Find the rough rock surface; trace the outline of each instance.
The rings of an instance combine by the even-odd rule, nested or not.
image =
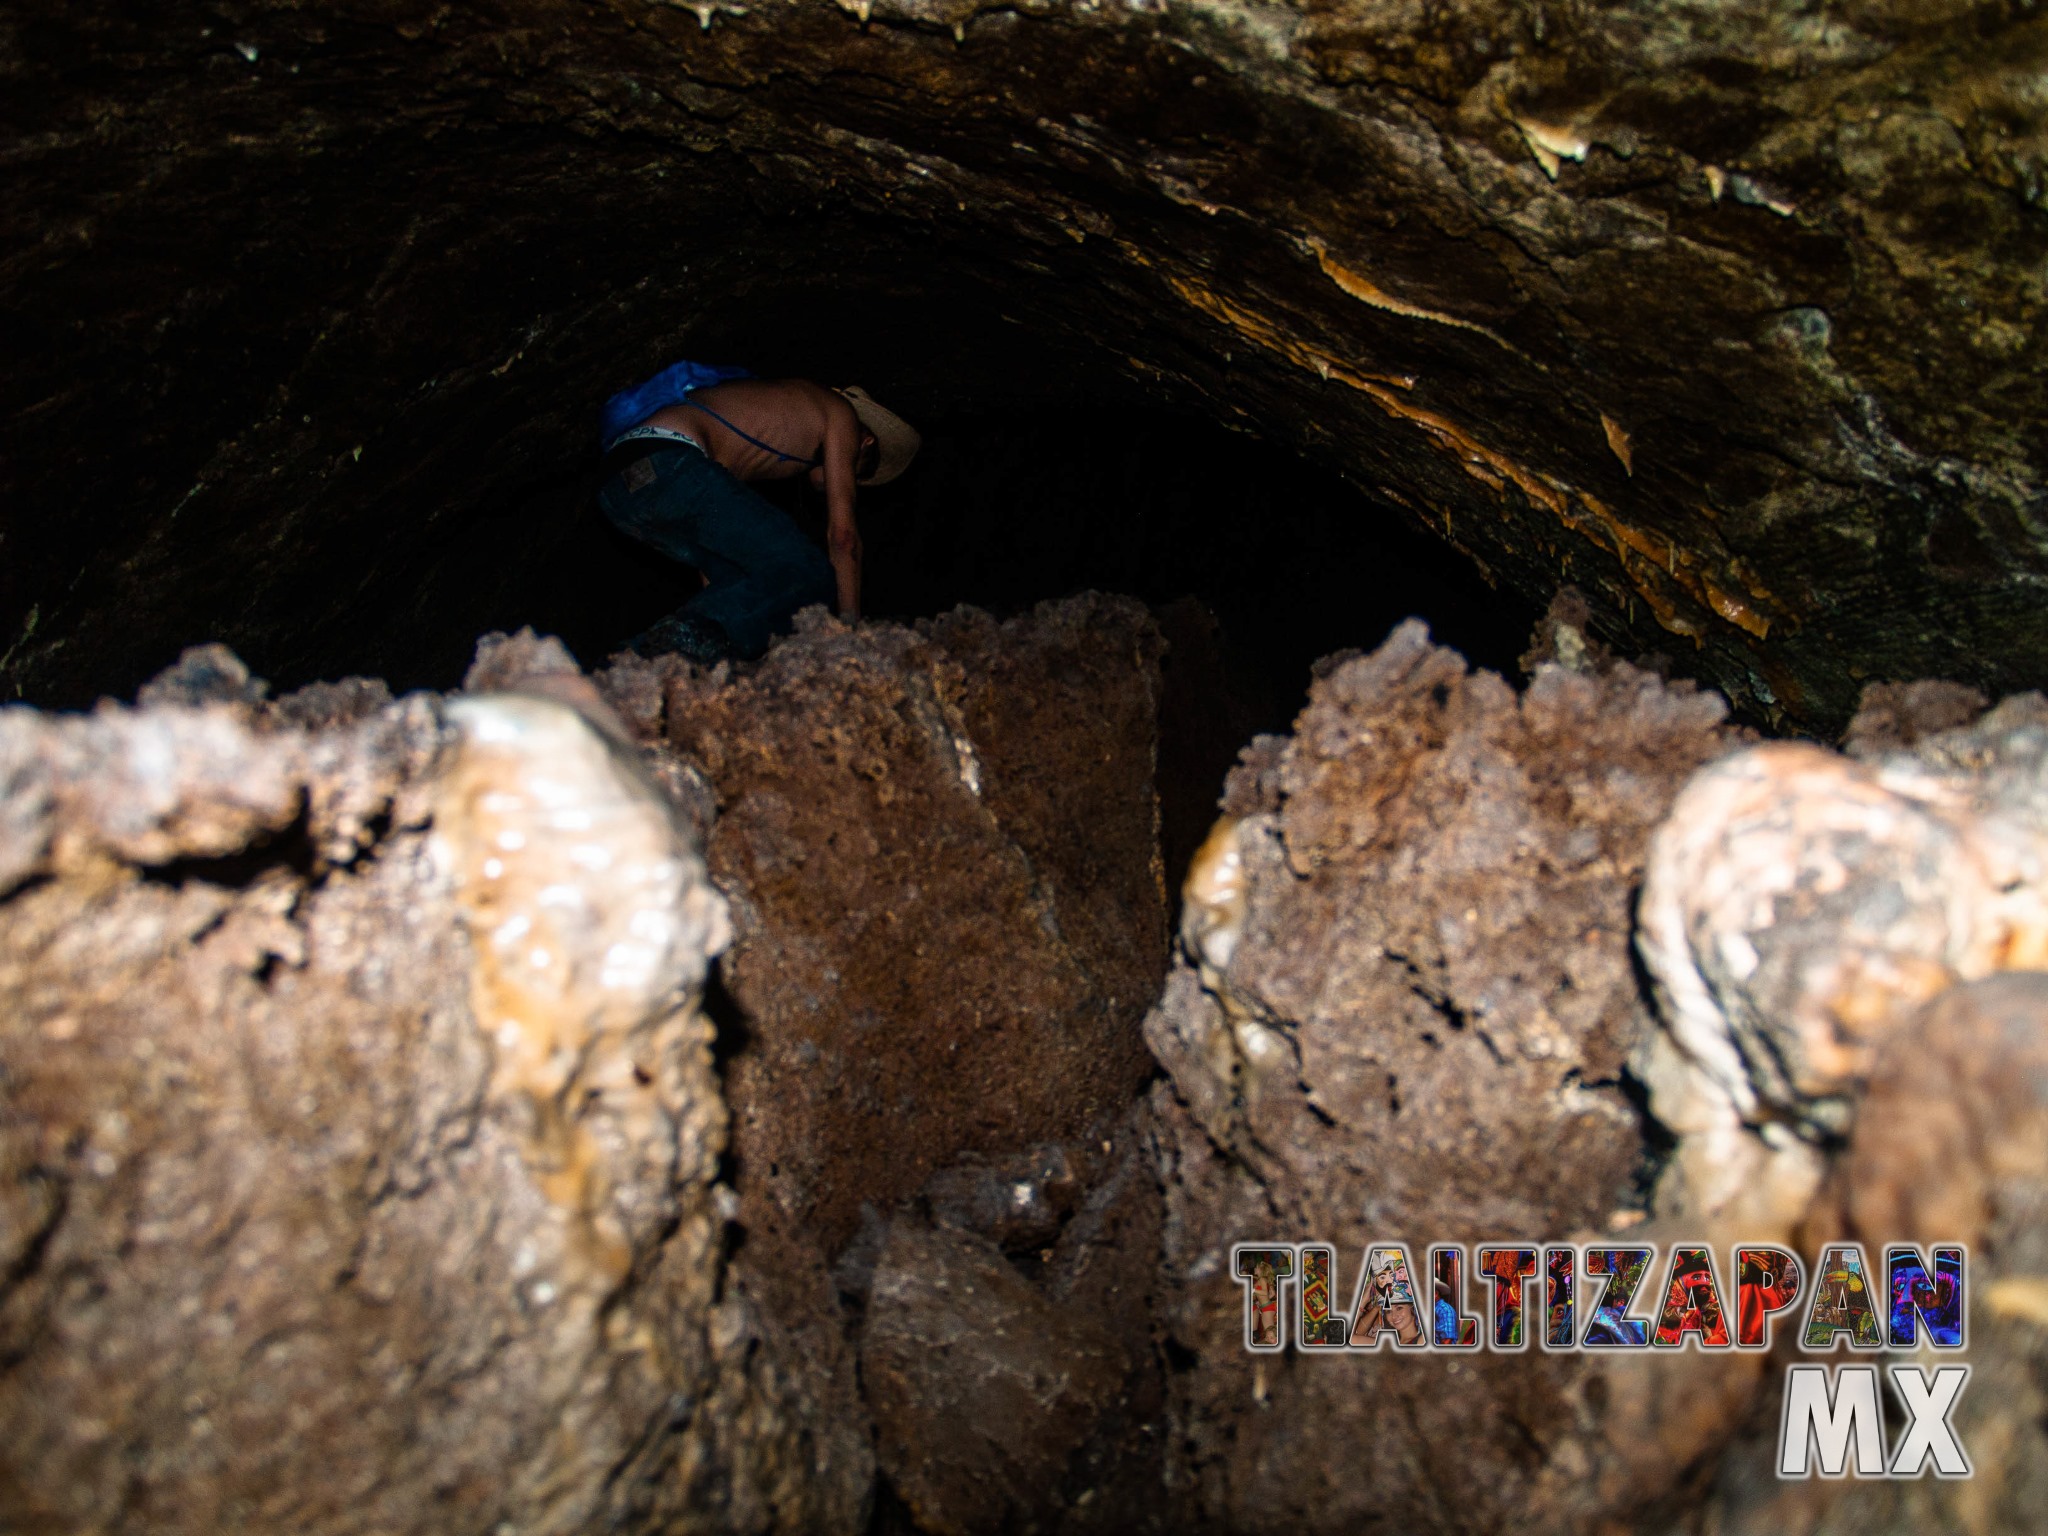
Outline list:
[[[1841,748],[1851,757],[1863,758],[1912,747],[1925,737],[1972,724],[1988,709],[1990,700],[1973,688],[1940,681],[1922,681],[1908,684],[1873,684],[1865,689],[1857,712],[1844,735]]]
[[[866,381],[915,415],[961,400],[1153,398],[1338,463],[1538,602],[1568,575],[1628,652],[1667,646],[1746,706],[1832,730],[1869,679],[1944,676],[2000,693],[2036,684],[2048,660],[2042,292],[2048,178],[2036,85],[2048,14],[1999,0],[1734,4],[1150,0],[789,0],[728,4],[223,0],[206,11],[12,0],[0,12],[8,167],[0,211],[20,250],[0,271],[9,370],[0,392],[0,504],[19,509],[0,557],[0,687],[54,703],[125,689],[197,634],[218,635],[278,674],[416,676],[489,622],[480,609],[557,581],[595,401],[680,352]]]
[[[908,1525],[882,1523],[880,1531],[1169,1532],[1180,1528],[1181,1511],[1167,1495],[1166,1372],[1159,1329],[1162,1202],[1152,1112],[1141,1102],[1104,1138],[1043,1147],[1007,1160],[976,1159],[935,1175],[916,1202],[873,1230],[873,1254],[861,1254],[861,1369],[867,1407],[874,1417],[879,1465]]]
[[[147,689],[148,706],[54,717],[0,711],[0,1521],[9,1531],[2037,1530],[2048,1515],[2048,710],[2037,695],[1985,709],[1966,690],[1878,688],[1848,735],[1853,757],[1799,744],[1748,745],[1711,696],[1618,662],[1555,607],[1520,694],[1404,625],[1373,655],[1334,657],[1289,738],[1261,738],[1229,779],[1222,819],[1193,861],[1181,956],[1142,1038],[1169,1076],[1133,1106],[1148,1070],[1136,1014],[1165,946],[1152,786],[1158,632],[1138,604],[1090,595],[1005,623],[965,610],[915,629],[814,619],[757,665],[711,671],[628,659],[587,679],[556,641],[490,636],[469,676],[470,693],[394,700],[360,678],[273,700],[230,652],[200,647]],[[1779,1355],[1248,1356],[1230,1247],[1263,1236],[1338,1245],[1333,1305],[1349,1313],[1367,1242],[1491,1237],[1971,1245],[1976,1372],[1960,1421],[1978,1476],[1953,1484],[1780,1483],[1769,1473]],[[716,1013],[738,1127],[727,1152],[700,999],[709,958],[736,935]]]
[[[874,1277],[862,1339],[862,1380],[878,1425],[880,1460],[921,1527],[937,1536],[966,1536],[1003,1527],[1005,1515],[1042,1499],[1119,1385],[1123,1367],[1114,1341],[1085,1313],[1053,1303],[1016,1271],[993,1244],[950,1228],[926,1228],[901,1216],[893,1224]]]
[[[1172,1080],[1154,1093],[1166,1193],[1166,1321],[1187,1368],[1171,1375],[1175,1482],[1187,1522],[1234,1530],[1353,1529],[1376,1519],[1419,1530],[2035,1530],[2048,1492],[2048,1436],[2041,1431],[2043,1146],[2043,892],[2048,723],[2034,694],[1989,709],[1949,686],[1875,690],[1851,734],[1856,760],[1789,742],[1742,747],[1712,699],[1673,689],[1570,640],[1572,614],[1554,609],[1543,664],[1521,698],[1406,629],[1378,653],[1328,668],[1290,740],[1261,741],[1231,780],[1221,824],[1191,874],[1180,964],[1147,1031]],[[1231,1244],[1312,1237],[1337,1244],[1331,1313],[1349,1317],[1367,1243],[1576,1238],[1619,1230],[1640,1243],[1775,1241],[1810,1255],[1828,1240],[1966,1242],[1973,1255],[1972,1361],[1983,1386],[1959,1420],[1983,1471],[1971,1484],[1781,1484],[1775,1477],[1778,1354],[1481,1355],[1424,1365],[1388,1354],[1247,1357]],[[1647,1094],[1647,1120],[1619,1112],[1614,1089],[1628,1067]],[[1656,1020],[1628,963],[1632,937],[1655,984]]]
[[[1383,1353],[1331,1360],[1246,1355],[1241,1290],[1229,1273],[1232,1243],[1314,1237],[1338,1246],[1332,1312],[1347,1316],[1367,1242],[1403,1241],[1418,1265],[1429,1242],[1596,1233],[1644,1204],[1645,1130],[1622,1085],[1624,1065],[1652,1024],[1632,969],[1630,904],[1651,836],[1689,774],[1736,742],[1720,700],[1619,664],[1597,673],[1542,666],[1525,693],[1431,645],[1421,625],[1407,625],[1371,656],[1339,662],[1317,681],[1291,739],[1261,739],[1231,778],[1217,835],[1195,865],[1182,927],[1190,958],[1176,966],[1146,1031],[1172,1082],[1155,1093],[1167,1186],[1166,1269],[1171,1334],[1192,1364],[1172,1377],[1176,1470],[1196,1518],[1233,1531],[1357,1529],[1373,1520],[1428,1531],[1564,1528],[1615,1489],[1588,1487],[1591,1452],[1565,1448],[1575,1435],[1594,1443],[1608,1399],[1577,1356],[1487,1354],[1427,1368]]]
[[[727,929],[723,904],[666,799],[578,713],[530,692],[380,701],[378,685],[343,685],[265,706],[237,662],[192,658],[152,698],[212,690],[213,701],[51,718],[12,708],[0,720],[0,1305],[0,1525],[12,1531],[538,1532],[845,1528],[860,1514],[815,1480],[803,1426],[786,1415],[755,1315],[719,1289],[724,1211],[715,1182],[725,1123],[696,994]]]
[[[758,664],[728,676],[666,657],[658,667],[627,661],[599,679],[627,717],[706,779],[718,801],[706,857],[733,905],[735,940],[721,974],[744,1025],[726,1066],[741,1191],[754,1221],[786,1223],[830,1255],[855,1235],[864,1201],[885,1212],[965,1154],[1006,1154],[1096,1131],[1121,1113],[1151,1069],[1138,1026],[1163,969],[1165,925],[1152,780],[1159,640],[1140,604],[1085,596],[1001,625],[968,609],[918,628],[870,624],[854,632],[821,617]]]
[[[1811,1143],[1846,1133],[1876,1052],[1899,1022],[1952,984],[2001,970],[2048,968],[2048,701],[2031,693],[2007,699],[1973,724],[1925,736],[1911,749],[1867,750],[1860,762],[1799,743],[1764,744],[1715,765],[1688,785],[1656,842],[1641,904],[1642,951],[1668,1025],[1642,1063],[1662,1120],[1677,1130],[1700,1133],[1690,1199],[1707,1210],[1741,1197],[1751,1182],[1738,1126],[1798,1130]],[[1870,744],[1896,728],[1896,699],[1879,695],[1850,736]]]
[[[1877,1053],[1852,1146],[1836,1166],[1804,1236],[1808,1248],[1839,1238],[1862,1241],[1872,1255],[1888,1242],[1963,1242],[1969,1248],[1972,1295],[1966,1350],[1936,1363],[1968,1362],[1973,1375],[1953,1419],[1973,1464],[1971,1479],[1781,1481],[1773,1474],[1778,1430],[1774,1413],[1760,1414],[1750,1436],[1731,1451],[1716,1478],[1714,1530],[1734,1536],[1800,1536],[1848,1530],[1886,1536],[1941,1530],[2023,1533],[2048,1527],[2048,975],[2008,973],[1952,987],[1898,1027]]]
[[[706,857],[732,905],[735,934],[718,997],[740,1231],[733,1283],[795,1340],[808,1421],[828,1426],[832,1474],[858,1484],[871,1467],[848,1308],[864,1299],[895,1208],[926,1193],[953,1220],[1018,1248],[1053,1242],[1095,1181],[1091,1150],[1123,1114],[1153,1068],[1138,1026],[1162,972],[1167,937],[1153,786],[1160,639],[1142,605],[1086,595],[1002,624],[969,609],[911,628],[871,623],[853,631],[815,614],[757,665],[706,672],[675,659],[622,659],[597,681],[667,776],[700,782],[714,811]],[[1076,1443],[1108,1408],[1096,1402],[1078,1425]]]
[[[1690,784],[1655,841],[1642,903],[1641,948],[1667,1025],[1642,1054],[1654,1112],[1680,1135],[1656,1204],[1691,1227],[1793,1236],[1808,1253],[1837,1238],[1860,1239],[1874,1256],[1888,1242],[1963,1242],[1971,1252],[1970,1389],[1955,1418],[1977,1472],[1970,1482],[1780,1483],[1771,1471],[1777,1435],[1763,1402],[1717,1474],[1715,1530],[2037,1530],[2048,1513],[2048,1436],[2042,1429],[2048,1169],[2044,1057],[2048,1036],[2048,710],[2039,694],[2013,696],[1991,709],[1948,684],[1872,690],[1848,737],[1857,761],[1785,744],[1762,745],[1713,765]]]

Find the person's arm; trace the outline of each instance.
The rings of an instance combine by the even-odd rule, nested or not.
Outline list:
[[[827,548],[837,581],[839,615],[850,623],[859,620],[862,546],[854,515],[856,491],[856,461],[860,449],[861,429],[852,408],[836,393],[830,395],[823,449],[825,490],[828,508]]]

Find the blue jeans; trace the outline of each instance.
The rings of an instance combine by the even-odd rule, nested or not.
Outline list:
[[[773,634],[788,632],[793,615],[805,606],[833,601],[837,584],[829,559],[783,512],[698,450],[680,446],[660,450],[608,479],[599,494],[599,505],[609,520],[624,533],[703,573],[708,584],[675,615],[714,621],[739,655],[758,658]]]

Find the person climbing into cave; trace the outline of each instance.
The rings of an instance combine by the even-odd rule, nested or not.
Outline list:
[[[620,531],[701,572],[707,584],[689,602],[627,643],[642,655],[676,652],[706,665],[731,656],[757,658],[802,608],[836,598],[839,614],[850,622],[859,619],[862,550],[855,519],[856,487],[886,484],[905,471],[921,444],[917,432],[858,388],[829,389],[803,379],[762,380],[741,369],[680,362],[606,401],[602,419],[603,463],[599,507]],[[824,492],[828,507],[827,552],[820,551],[786,514],[748,484],[800,475]]]

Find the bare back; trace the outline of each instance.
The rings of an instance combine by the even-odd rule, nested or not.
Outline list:
[[[858,619],[862,549],[854,518],[857,460],[871,438],[863,430],[852,406],[843,395],[806,380],[741,379],[694,391],[688,400],[653,413],[645,423],[684,432],[700,444],[712,461],[743,481],[776,480],[807,473],[826,496],[828,513],[827,544],[837,583],[841,617]]]
[[[839,395],[806,380],[740,379],[697,390],[685,402],[662,409],[647,419],[647,424],[683,431],[698,441],[714,461],[743,481],[785,479],[821,467],[828,433],[836,411],[851,412]]]

